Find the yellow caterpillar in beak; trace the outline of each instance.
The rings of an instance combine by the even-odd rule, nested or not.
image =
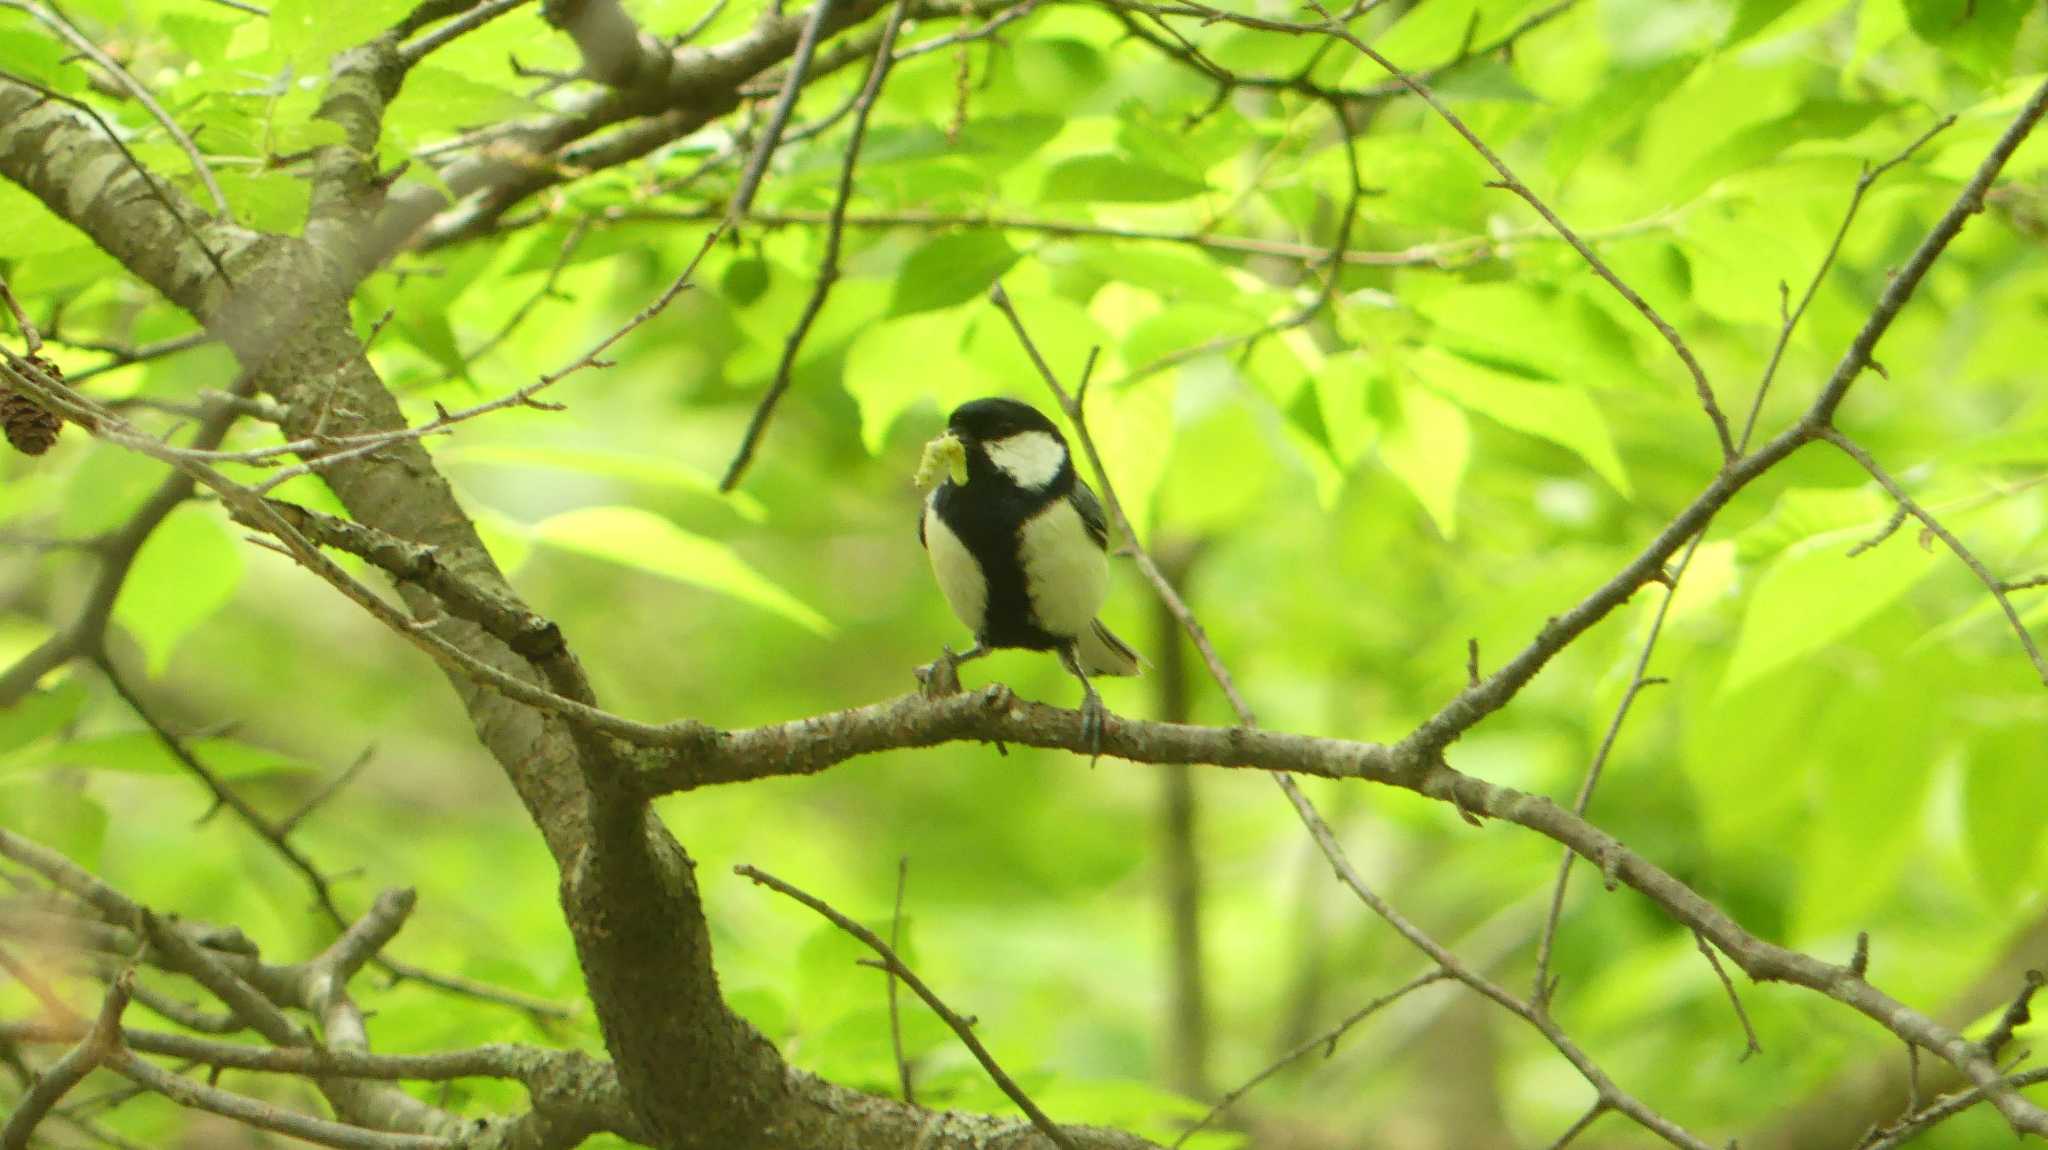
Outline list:
[[[913,480],[915,487],[921,492],[927,492],[939,485],[942,479],[949,476],[954,483],[963,486],[969,481],[965,445],[949,432],[930,441],[925,446]]]

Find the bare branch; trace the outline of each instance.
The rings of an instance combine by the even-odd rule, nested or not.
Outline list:
[[[2026,973],[2023,987],[2003,1014],[1991,1033],[1981,1043],[1987,1055],[1995,1058],[2014,1035],[2015,1029],[2031,1021],[2030,1005],[2033,997],[2048,981],[2040,971],[2030,969]]]
[[[166,131],[184,153],[212,202],[218,217],[230,215],[230,208],[222,190],[193,140],[145,87],[117,62],[58,12],[32,0],[0,0],[0,7],[8,7],[23,12],[52,29],[60,38],[107,73],[121,89],[137,100]]]
[[[1709,963],[1727,995],[1745,1036],[1745,1049],[1737,1061],[1745,1061],[1762,1050],[1757,1036],[1734,984],[1724,968],[1718,955],[1702,933],[1695,931],[1694,936],[1699,950]]]
[[[736,223],[747,218],[756,191],[776,150],[807,75],[826,20],[831,12],[835,0],[814,0],[810,15],[804,26],[769,119],[761,134],[731,200],[728,217]],[[854,156],[860,145],[860,127],[857,127],[846,164],[849,178]],[[838,209],[843,213],[843,196]]]
[[[1596,1101],[1587,1111],[1550,1144],[1548,1150],[1564,1150],[1597,1121],[1609,1109],[1604,1102]]]
[[[108,991],[96,1021],[75,1047],[39,1077],[18,1103],[14,1112],[0,1129],[0,1150],[27,1150],[31,1133],[58,1101],[94,1069],[116,1057],[121,1050],[120,1021],[132,994],[133,971],[122,972]]]
[[[1207,1113],[1180,1134],[1172,1145],[1176,1150],[1196,1133],[1205,1128],[1259,1085],[1298,1059],[1319,1048],[1324,1050],[1326,1058],[1333,1054],[1339,1041],[1351,1029],[1384,1008],[1424,987],[1451,977],[1443,968],[1436,966],[1393,990],[1373,999],[1328,1029],[1298,1044],[1240,1085],[1219,1098]]]
[[[25,355],[34,356],[40,351],[43,342],[41,334],[26,313],[14,295],[3,276],[0,276],[0,300],[5,303],[23,337]]]
[[[877,52],[855,106],[853,123],[841,166],[831,223],[813,292],[787,339],[772,383],[761,398],[734,457],[720,483],[720,491],[733,491],[746,471],[778,403],[790,385],[796,360],[804,341],[837,281],[846,207],[852,196],[854,176],[866,132],[869,115],[892,64],[893,46],[909,0],[897,0],[890,9]],[[831,0],[815,0],[822,10]]]
[[[107,1066],[129,1079],[184,1106],[204,1110],[255,1127],[343,1150],[459,1150],[461,1141],[439,1136],[384,1132],[305,1115],[173,1074],[124,1051],[109,1060]]]
[[[1958,537],[1906,492],[1902,486],[1865,450],[1838,430],[1828,427],[1821,432],[1820,436],[1857,462],[1902,508],[1949,548],[1991,593],[2016,635],[2044,685],[2048,685],[2048,663],[2007,594],[2006,587]]]
[[[887,970],[887,1003],[889,1015],[892,1050],[898,1073],[900,1090],[903,1101],[915,1105],[916,1101],[912,1078],[912,1071],[904,1052],[898,997],[898,981],[895,971],[892,967]],[[905,887],[907,883],[908,856],[902,856],[899,861],[894,908],[890,926],[890,946],[892,950],[900,949],[900,935]]]
[[[401,47],[398,54],[401,66],[408,70],[433,53],[504,14],[526,5],[533,0],[487,0],[431,32]]]
[[[1868,191],[1885,173],[1907,161],[1927,143],[1955,122],[1955,115],[1944,117],[1894,156],[1873,167],[1866,163],[1854,187],[1843,217],[1828,248],[1796,306],[1786,312],[1754,398],[1747,413],[1737,448],[1746,449],[1790,339],[1832,267]]]
[[[735,873],[802,903],[876,952],[893,976],[900,979],[960,1038],[998,1087],[1031,1119],[1032,1124],[1061,1150],[1077,1150],[1065,1131],[1052,1121],[1002,1069],[972,1030],[972,1023],[948,1007],[921,979],[904,964],[894,950],[870,930],[815,897],[753,866],[741,865],[734,868]]]

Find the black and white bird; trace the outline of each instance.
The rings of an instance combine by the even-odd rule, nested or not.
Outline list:
[[[1138,674],[1141,658],[1095,617],[1107,594],[1106,520],[1099,500],[1077,474],[1065,440],[1051,420],[1027,404],[1003,398],[986,398],[963,404],[950,415],[946,432],[927,447],[926,460],[950,457],[956,464],[926,498],[918,530],[941,591],[954,613],[975,635],[975,646],[961,654],[945,653],[947,677],[958,664],[1006,647],[1054,651],[1083,685],[1083,734],[1091,752],[1098,750],[1106,711],[1089,676]]]

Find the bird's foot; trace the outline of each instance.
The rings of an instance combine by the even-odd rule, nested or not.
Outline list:
[[[1105,723],[1108,712],[1099,695],[1091,686],[1086,689],[1081,709],[1083,743],[1089,755],[1092,768],[1100,755]]]
[[[921,693],[928,698],[940,698],[958,694],[962,690],[958,675],[959,657],[948,647],[942,647],[942,657],[916,669],[915,674],[921,686]]]

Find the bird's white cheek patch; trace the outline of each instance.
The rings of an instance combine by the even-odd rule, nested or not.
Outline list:
[[[1039,430],[1019,433],[984,444],[989,459],[1019,486],[1028,489],[1042,488],[1053,481],[1066,459],[1066,448],[1050,434]]]
[[[943,595],[958,619],[978,635],[983,626],[986,608],[986,582],[975,558],[953,531],[943,522],[931,505],[927,503],[924,524],[926,546],[934,573]]]
[[[1062,497],[1021,527],[1019,543],[1032,610],[1040,628],[1055,636],[1074,637],[1087,632],[1107,593],[1107,561],[1104,551],[1094,541],[1072,504]]]

